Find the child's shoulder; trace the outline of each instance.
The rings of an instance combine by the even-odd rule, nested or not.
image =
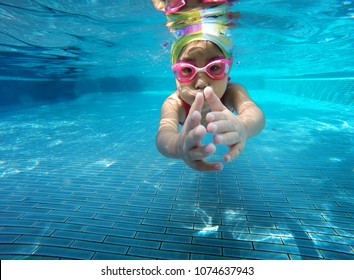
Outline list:
[[[226,90],[227,93],[239,93],[237,92],[247,93],[247,91],[241,84],[235,83],[228,83]]]
[[[169,106],[173,106],[176,110],[177,109],[183,106],[183,103],[177,92],[178,91],[175,91],[165,99],[164,104],[165,105]]]
[[[173,93],[168,96],[165,100],[166,101],[172,101],[176,102],[181,103],[181,98],[179,96],[177,91],[174,91]]]
[[[235,83],[229,83],[226,90],[224,100],[225,100],[225,104],[227,107],[230,106],[236,108],[235,106],[237,106],[245,101],[250,100],[250,97],[247,91],[241,84]]]

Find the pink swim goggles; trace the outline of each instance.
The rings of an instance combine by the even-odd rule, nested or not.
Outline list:
[[[195,77],[198,73],[203,72],[207,74],[211,79],[216,80],[220,80],[224,78],[229,74],[233,60],[233,59],[218,58],[209,62],[205,67],[199,68],[194,65],[193,64],[181,61],[182,62],[178,62],[172,66],[172,70],[174,73],[175,77],[179,82],[184,83],[190,83]]]
[[[178,12],[181,9],[186,5],[187,0],[169,0],[171,1],[166,1],[168,2],[165,8],[167,14]],[[234,2],[237,0],[199,0],[200,3],[206,3],[225,4],[230,4],[230,2]]]

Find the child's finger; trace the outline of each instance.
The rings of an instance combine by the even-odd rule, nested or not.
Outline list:
[[[226,108],[222,103],[220,99],[217,97],[212,88],[208,86],[204,90],[204,94],[205,98],[209,105],[212,111],[224,111]]]
[[[209,123],[207,127],[208,132],[213,133],[211,134],[224,133],[233,131],[237,131],[237,129],[236,125],[232,122],[230,121],[225,120],[221,121],[218,121]]]
[[[200,124],[201,118],[201,114],[197,111],[193,112],[190,112],[186,119],[184,124],[183,126],[183,130],[188,134],[190,130],[194,129],[196,127]]]
[[[190,114],[191,113],[195,111],[197,111],[201,112],[202,109],[204,104],[204,98],[203,93],[199,92],[198,92],[195,97],[195,99],[191,106],[190,110]]]
[[[235,145],[233,144],[238,143],[241,141],[239,133],[235,131],[225,133],[216,135],[213,138],[214,143],[216,144],[231,145]]]
[[[205,127],[201,125],[197,125],[197,126],[189,131],[185,139],[185,147],[188,152],[193,148],[194,148],[201,145],[201,139],[205,136],[206,132],[206,131]]]
[[[202,160],[193,162],[191,167],[196,170],[199,171],[208,172],[212,172],[221,171],[223,168],[223,164],[219,162],[206,162]]]
[[[229,152],[224,155],[224,161],[227,162],[234,160],[237,157],[241,154],[244,148],[244,144],[241,142],[231,146]]]
[[[189,151],[189,156],[190,160],[195,161],[203,160],[204,159],[209,156],[215,153],[216,149],[215,145],[214,145],[210,143],[204,146],[199,146],[194,148]]]
[[[219,112],[215,111],[213,112],[209,112],[206,116],[206,120],[208,123],[222,120],[227,120],[227,117],[224,112]]]
[[[188,116],[186,118],[185,122],[183,126],[183,129],[188,132],[189,131],[199,125],[201,120],[201,110],[203,106],[204,102],[204,98],[202,94],[198,92],[193,103],[191,106]]]

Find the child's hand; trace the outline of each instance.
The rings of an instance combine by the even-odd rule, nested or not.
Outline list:
[[[202,145],[201,140],[206,134],[206,128],[201,125],[201,111],[204,103],[204,99],[203,95],[200,91],[196,96],[195,100],[192,105],[189,113],[186,119],[182,129],[180,133],[179,133],[177,145],[178,145],[178,152],[179,156],[187,165],[196,170],[201,171],[217,171],[222,169],[223,165],[219,162],[207,162],[203,159],[213,154],[216,150],[215,145],[211,143],[204,146]]]
[[[206,100],[209,104],[212,112],[208,113],[205,120],[209,123],[207,127],[207,131],[214,134],[213,140],[215,144],[223,144],[229,146],[229,152],[224,155],[224,161],[227,162],[231,161],[241,154],[244,148],[246,143],[247,137],[247,133],[240,119],[226,108],[215,94],[211,87],[206,87],[204,91],[204,95]]]

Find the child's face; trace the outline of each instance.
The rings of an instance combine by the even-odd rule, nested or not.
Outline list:
[[[203,72],[198,72],[193,80],[188,83],[182,83],[176,80],[179,90],[180,97],[189,104],[193,103],[197,92],[203,92],[204,88],[208,86],[212,87],[216,95],[220,98],[224,95],[227,86],[228,80],[228,74],[223,79],[219,80],[213,79]],[[203,67],[213,60],[217,58],[224,58],[222,51],[213,43],[209,41],[193,41],[185,46],[180,55],[179,61],[187,62],[192,64],[199,68]],[[203,109],[204,110],[209,108],[208,104],[205,102]]]

